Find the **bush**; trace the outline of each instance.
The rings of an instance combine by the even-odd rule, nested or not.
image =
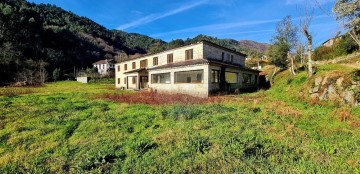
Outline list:
[[[330,60],[335,58],[341,56],[345,55],[350,54],[355,51],[356,51],[357,47],[357,45],[350,36],[346,35],[345,34],[344,38],[335,41],[335,42],[331,47],[321,46],[314,50],[314,60]]]

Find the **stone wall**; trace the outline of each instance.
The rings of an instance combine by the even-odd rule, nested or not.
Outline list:
[[[81,83],[88,83],[89,77],[77,77],[77,81]]]
[[[354,106],[360,106],[360,81],[350,80],[348,80],[341,76],[337,75],[324,75],[326,76],[322,76],[315,78],[315,81],[312,87],[309,92],[311,96],[311,98],[315,99],[319,99],[321,101],[338,101]]]

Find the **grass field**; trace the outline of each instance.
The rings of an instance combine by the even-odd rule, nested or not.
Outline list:
[[[181,173],[348,173],[360,173],[360,108],[346,106],[338,103],[320,103],[309,99],[303,88],[309,85],[305,71],[289,79],[287,71],[277,75],[275,86],[271,90],[235,96],[228,96],[221,100],[215,99],[199,102],[202,104],[182,103],[162,105],[161,103],[148,104],[120,102],[103,96],[130,95],[136,97],[137,93],[116,91],[110,86],[95,84],[82,84],[74,82],[59,82],[36,88],[14,88],[0,89],[0,151],[0,173]],[[323,66],[318,72],[330,71],[335,67]],[[347,73],[349,69],[336,67]]]

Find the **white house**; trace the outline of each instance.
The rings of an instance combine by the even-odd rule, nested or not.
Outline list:
[[[116,88],[123,89],[131,89],[138,90],[150,88],[159,92],[182,93],[202,97],[207,97],[212,93],[220,91],[234,91],[237,89],[252,88],[256,88],[258,84],[259,71],[250,69],[245,67],[245,59],[246,55],[224,47],[215,44],[207,41],[202,41],[197,43],[165,51],[155,54],[147,55],[137,58],[121,62],[116,64]]]
[[[107,74],[109,70],[114,69],[115,63],[116,62],[112,59],[107,59],[103,60],[100,60],[94,63],[93,62],[93,66],[97,68],[98,69],[98,73],[102,75],[106,75]]]

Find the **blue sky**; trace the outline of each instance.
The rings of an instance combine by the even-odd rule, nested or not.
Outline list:
[[[204,0],[135,0],[53,0],[29,0],[30,2],[39,3],[50,3],[72,12],[78,15],[87,17],[104,26],[109,29],[116,29],[123,30],[127,32],[138,33],[168,41],[179,38],[184,39],[193,37],[199,34],[204,34],[220,38],[230,38],[238,40],[252,40],[260,42],[270,43],[271,38],[274,33],[276,23],[287,15],[291,15],[294,21],[294,24],[298,24],[299,20],[304,13],[304,8],[306,5],[306,0]],[[318,0],[324,10],[319,9],[314,5],[313,19],[310,30],[314,38],[314,44],[318,45],[329,38],[335,36],[340,29],[334,18],[326,15],[322,10],[329,11],[333,5],[335,0]]]

